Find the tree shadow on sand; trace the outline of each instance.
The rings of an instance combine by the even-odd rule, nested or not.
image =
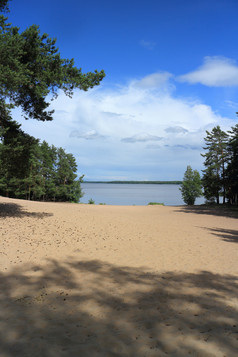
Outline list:
[[[25,211],[21,205],[14,203],[0,203],[0,218],[15,217],[17,218],[28,217],[42,218],[52,216],[54,215],[52,213],[40,212],[29,212]]]
[[[178,206],[179,210],[176,210],[176,212],[191,213],[202,214],[220,216],[235,218],[238,218],[238,207],[219,205],[221,206],[205,205],[197,205],[192,206]]]
[[[238,243],[238,230],[225,229],[219,228],[205,228],[204,226],[204,229],[208,230],[214,235],[217,237],[222,238],[222,240],[223,240],[230,243]]]
[[[161,273],[152,273],[140,268],[121,267],[100,261],[78,261],[72,258],[64,262],[53,260],[49,261],[43,266],[26,265],[0,275],[1,292],[0,355],[5,357],[22,356],[58,357],[65,356],[75,357],[80,356],[135,356],[139,357],[146,356],[236,356],[238,348],[238,308],[237,304],[238,282],[237,277],[229,275],[221,275],[203,271],[196,274],[171,272]]]

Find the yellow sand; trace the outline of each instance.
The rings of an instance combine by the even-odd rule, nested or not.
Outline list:
[[[0,288],[0,357],[25,356],[33,357],[90,356],[201,356],[232,357],[238,354],[238,219],[218,211],[204,211],[200,208],[151,206],[102,206],[60,203],[47,203],[8,199],[0,197]]]

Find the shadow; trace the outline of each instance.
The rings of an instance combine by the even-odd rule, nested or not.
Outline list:
[[[0,278],[1,291],[0,296],[1,309],[0,316],[0,355],[5,357],[26,356],[55,357],[68,356],[72,357],[81,356],[129,356],[133,357],[154,356],[236,356],[238,348],[238,308],[237,304],[238,288],[237,276],[213,274],[204,270],[196,274],[171,272],[161,273],[150,273],[141,268],[121,267],[99,261],[78,261],[72,258],[62,262],[52,260],[48,261],[42,266],[23,265],[6,273],[1,273]]]
[[[42,218],[46,217],[53,216],[53,213],[39,212],[28,212],[23,209],[22,206],[15,203],[0,203],[0,217],[4,218],[11,217],[21,218],[24,217],[32,217],[41,219]]]
[[[238,218],[238,207],[219,205],[221,206],[205,205],[197,205],[192,206],[179,206],[179,212],[177,209],[176,212],[191,213],[202,214],[220,216],[228,217],[233,218]]]
[[[238,243],[238,230],[225,229],[219,228],[203,228],[213,232],[211,233],[217,237],[218,237],[227,242],[234,243]]]

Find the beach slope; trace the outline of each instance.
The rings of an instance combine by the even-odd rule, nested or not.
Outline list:
[[[0,328],[0,357],[38,356],[42,357],[77,356],[200,356],[232,357],[238,354],[238,220],[234,214],[221,210],[207,210],[200,207],[126,206],[103,206],[60,203],[31,202],[0,197],[0,235],[1,239],[0,256],[1,311]]]

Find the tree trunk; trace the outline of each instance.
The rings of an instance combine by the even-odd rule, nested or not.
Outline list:
[[[223,180],[223,204],[227,203],[226,202],[226,191],[225,182],[224,181],[226,180]]]
[[[225,204],[226,200],[226,191],[225,176],[225,166],[224,161],[223,159],[222,166],[222,171],[223,169],[222,173],[223,187],[223,204]],[[222,153],[223,155],[223,152]]]

